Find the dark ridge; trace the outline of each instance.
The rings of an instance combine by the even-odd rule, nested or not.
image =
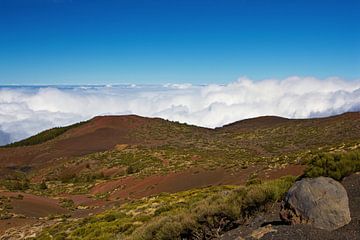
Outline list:
[[[25,139],[2,146],[0,147],[3,148],[17,147],[24,146],[28,146],[40,144],[46,142],[55,138],[63,134],[69,130],[80,126],[88,122],[89,121],[84,121],[78,123],[63,127],[57,127],[46,130],[39,133],[35,135]]]
[[[262,117],[257,117],[238,121],[228,124],[225,125],[215,129],[242,128],[251,128],[264,127],[268,127],[273,126],[277,124],[286,122],[291,121],[291,119],[275,116],[260,116]]]
[[[277,125],[280,124],[286,123],[292,121],[305,122],[324,121],[322,122],[331,121],[336,121],[340,119],[356,119],[360,117],[360,112],[348,112],[337,115],[335,115],[324,117],[319,117],[299,119],[293,119],[275,116],[263,116],[252,118],[242,120],[231,123],[215,129],[219,130],[222,129],[228,130],[235,129],[252,129],[264,127],[272,127]]]

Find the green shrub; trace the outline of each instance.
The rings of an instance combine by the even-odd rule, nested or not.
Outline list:
[[[322,153],[318,154],[312,158],[309,162],[306,170],[305,171],[305,177],[313,177],[324,176],[333,178],[337,180],[340,180],[346,176],[350,175],[350,174],[355,172],[360,171],[360,150],[355,150],[345,153]]]
[[[4,147],[10,147],[27,146],[39,144],[53,139],[58,136],[73,128],[80,126],[86,123],[87,123],[87,121],[83,121],[75,124],[63,127],[57,127],[47,130],[46,130],[35,135],[20,141],[16,142],[3,146]]]
[[[261,179],[259,179],[256,173],[253,173],[253,175],[252,173],[246,182],[246,186],[248,186],[254,184],[258,184],[262,183]]]
[[[7,188],[8,190],[13,191],[23,191],[29,189],[30,185],[28,180],[26,179],[14,179],[10,180],[5,180],[1,181],[1,185]]]
[[[46,185],[45,181],[43,181],[39,184],[38,188],[41,190],[46,190],[47,189],[47,185]]]
[[[133,174],[140,171],[133,166],[131,165],[129,166],[128,166],[126,171],[128,175],[129,174],[130,175],[131,174]]]
[[[61,207],[71,210],[74,210],[75,209],[75,205],[73,200],[72,199],[68,199],[64,198],[65,199],[60,199],[60,201],[59,202]]]

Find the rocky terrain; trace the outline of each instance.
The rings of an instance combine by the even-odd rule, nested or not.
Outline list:
[[[222,240],[248,239],[277,240],[299,240],[304,239],[308,240],[327,239],[332,240],[355,239],[360,239],[360,191],[359,187],[360,181],[360,173],[357,173],[345,178],[341,183],[346,190],[349,198],[349,204],[351,219],[350,223],[333,231],[325,230],[317,228],[310,224],[303,224],[289,225],[285,222],[281,220],[279,215],[281,204],[276,204],[266,211],[252,218],[244,225],[238,228],[228,232],[221,236]]]

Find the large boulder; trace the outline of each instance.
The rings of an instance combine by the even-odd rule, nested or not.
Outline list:
[[[297,182],[291,187],[287,193],[280,212],[281,219],[291,224],[310,224],[317,228],[328,230],[333,230],[348,224],[351,220],[347,193],[344,187],[338,182],[330,178],[324,177],[313,178],[315,179],[306,178]]]

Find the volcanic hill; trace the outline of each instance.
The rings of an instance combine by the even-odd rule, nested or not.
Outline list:
[[[157,118],[147,118],[134,115],[120,116],[99,116],[85,122],[61,128],[50,129],[24,140],[0,148],[0,232],[16,236],[21,231],[9,233],[9,228],[18,227],[25,235],[41,233],[44,228],[58,224],[56,219],[64,218],[76,221],[87,219],[88,215],[103,213],[124,204],[139,201],[164,194],[191,199],[190,196],[204,196],[201,189],[224,188],[279,178],[288,175],[301,176],[309,163],[318,153],[348,152],[357,150],[360,146],[360,112],[354,112],[325,118],[301,119],[289,119],[272,116],[267,116],[244,120],[213,129],[204,128]],[[30,223],[37,227],[28,227]]]

